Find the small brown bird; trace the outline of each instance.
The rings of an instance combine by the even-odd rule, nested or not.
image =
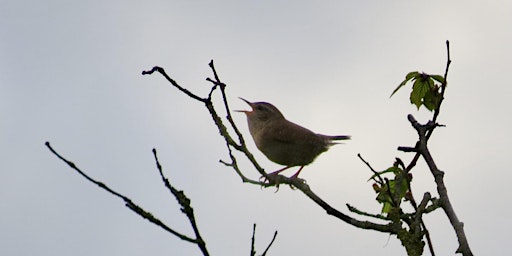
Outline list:
[[[257,147],[266,157],[272,161],[285,167],[270,174],[272,175],[277,174],[291,167],[300,166],[299,170],[290,178],[297,178],[303,167],[312,163],[318,155],[328,150],[330,146],[334,145],[336,140],[347,140],[352,137],[346,135],[332,136],[317,134],[307,129],[285,119],[283,115],[276,107],[269,103],[265,102],[250,102],[242,98],[241,99],[251,106],[252,111],[240,110],[246,114],[250,132]]]

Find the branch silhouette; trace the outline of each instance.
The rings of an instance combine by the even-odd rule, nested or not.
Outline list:
[[[190,204],[190,201],[182,191],[178,190],[171,185],[168,180],[163,174],[162,169],[157,157],[156,150],[152,149],[159,172],[166,186],[174,196],[182,208],[181,210],[187,217],[194,231],[196,238],[192,238],[177,231],[165,224],[151,213],[145,210],[137,204],[133,202],[130,198],[112,189],[101,181],[96,180],[89,176],[72,162],[68,160],[61,155],[51,146],[49,142],[46,142],[45,145],[52,153],[87,180],[97,185],[101,188],[113,195],[121,199],[125,202],[125,206],[140,216],[177,237],[183,240],[197,245],[205,256],[209,255],[204,241],[200,235],[198,230],[193,211],[193,209]]]
[[[443,174],[436,166],[428,150],[427,143],[435,128],[442,126],[437,123],[447,83],[447,76],[451,62],[448,40],[447,43],[447,62],[444,76],[440,88],[440,98],[434,109],[433,119],[425,125],[418,124],[410,114],[408,118],[413,126],[418,131],[419,139],[414,147],[398,147],[399,151],[416,153],[407,166],[398,157],[391,171],[395,172],[395,180],[389,180],[381,175],[390,171],[377,172],[358,154],[359,158],[367,165],[374,174],[371,179],[375,181],[374,188],[379,194],[378,201],[389,204],[392,208],[386,215],[367,213],[347,204],[348,210],[353,213],[387,222],[383,224],[370,221],[363,221],[350,216],[335,208],[316,194],[304,180],[278,175],[270,175],[261,167],[247,147],[244,137],[233,120],[226,95],[227,85],[221,81],[212,59],[209,64],[214,77],[205,79],[213,85],[206,97],[201,97],[189,91],[170,78],[163,68],[156,66],[147,71],[143,71],[142,75],[151,75],[157,72],[167,79],[173,86],[191,98],[204,104],[220,134],[224,138],[230,161],[220,160],[221,163],[234,169],[243,182],[264,187],[278,187],[283,184],[299,190],[330,215],[358,228],[367,229],[396,235],[401,240],[409,255],[421,255],[425,244],[422,238],[426,239],[431,255],[435,255],[429,232],[423,220],[423,215],[434,211],[439,207],[443,208],[454,228],[459,239],[459,247],[456,252],[461,253],[466,256],[472,255],[464,233],[462,224],[457,218],[449,200],[443,180]],[[440,198],[432,197],[429,192],[425,192],[419,206],[414,198],[411,184],[412,176],[411,171],[421,156],[426,160],[431,171],[435,178]],[[239,168],[235,152],[239,152],[250,161],[254,168],[262,177],[258,180],[249,177]],[[224,119],[219,116],[211,96],[219,90],[222,101],[221,105],[226,114]],[[415,212],[408,213],[403,211],[400,205],[402,200],[409,201]],[[436,76],[436,81],[441,81],[442,77]],[[229,132],[227,126],[233,133]],[[405,183],[405,187],[400,186]],[[414,73],[420,75],[425,74]]]
[[[256,224],[253,224],[253,229],[251,241],[251,250],[250,254],[251,256],[255,256],[256,254],[254,242],[255,244],[255,242]],[[277,236],[278,232],[276,231],[275,231],[272,239],[261,256],[266,256],[267,253],[270,248],[274,242]]]
[[[224,138],[229,160],[219,160],[219,162],[234,170],[242,182],[267,188],[272,187],[279,189],[280,185],[284,184],[300,191],[328,214],[354,227],[382,232],[397,236],[409,255],[423,255],[426,240],[431,255],[436,256],[428,228],[423,220],[423,216],[440,208],[445,212],[456,234],[459,244],[455,252],[468,256],[472,256],[462,223],[458,218],[448,196],[447,188],[444,183],[444,172],[438,168],[428,148],[428,141],[436,128],[444,126],[437,123],[447,84],[448,71],[451,64],[449,42],[446,40],[447,52],[447,59],[444,77],[415,72],[409,73],[392,95],[410,80],[418,79],[420,83],[431,82],[427,85],[433,92],[428,97],[415,95],[415,105],[419,108],[422,104],[433,113],[432,119],[425,124],[420,124],[411,114],[406,117],[419,135],[414,147],[402,146],[398,147],[398,151],[415,153],[407,166],[400,158],[396,158],[393,166],[383,171],[377,171],[358,153],[359,158],[370,170],[373,174],[370,179],[375,182],[372,187],[378,195],[376,199],[383,207],[382,212],[377,214],[365,212],[349,204],[345,205],[350,213],[369,218],[377,222],[352,217],[331,205],[314,192],[310,186],[302,179],[266,173],[249,150],[242,134],[233,120],[226,93],[227,85],[222,82],[212,60],[209,65],[214,77],[205,79],[212,85],[206,97],[201,97],[180,85],[168,75],[162,67],[156,66],[147,71],[143,71],[142,75],[151,75],[156,72],[163,76],[171,85],[190,98],[204,104],[220,134]],[[183,240],[197,245],[203,255],[209,255],[204,239],[201,237],[190,200],[182,191],[175,188],[165,176],[158,158],[156,148],[152,151],[159,174],[165,186],[181,206],[182,213],[186,215],[194,234],[194,238],[183,234],[166,225],[152,214],[136,204],[128,197],[112,189],[100,181],[93,179],[71,162],[58,153],[46,142],[48,149],[61,160],[87,180],[113,195],[123,200],[128,208],[147,220]],[[430,192],[424,192],[419,205],[412,194],[412,171],[420,157],[424,159],[435,181],[439,198],[433,197]],[[244,173],[239,166],[237,158],[240,154],[246,158],[260,175],[261,179],[254,179]],[[251,256],[257,254],[254,247],[256,228],[254,223],[251,242]],[[262,255],[265,256],[277,237],[277,230]],[[409,202],[415,211],[408,212],[402,208],[403,202]],[[220,92],[222,103],[217,104],[213,100],[213,95]],[[224,118],[218,114],[217,105],[226,113]],[[388,173],[393,174],[393,179],[388,178]],[[442,84],[434,84],[434,80]]]
[[[191,200],[185,195],[184,191],[179,190],[170,183],[168,178],[164,175],[162,166],[159,161],[156,148],[152,150],[152,151],[159,174],[165,186],[178,202],[181,207],[181,212],[186,215],[194,232],[195,238],[192,238],[177,231],[165,224],[151,213],[145,210],[128,197],[112,189],[104,183],[93,178],[88,175],[83,171],[73,162],[66,159],[53,148],[50,144],[50,142],[46,142],[45,145],[52,153],[87,180],[92,183],[95,184],[109,193],[121,199],[125,202],[125,206],[143,218],[156,225],[175,236],[183,240],[197,245],[204,256],[210,255],[207,249],[206,244],[200,233],[195,216],[194,211],[191,205]],[[273,238],[262,256],[265,255],[272,245],[275,240],[277,235],[277,231],[275,231]],[[254,231],[253,233],[253,242],[254,240]],[[254,230],[256,225],[254,224]]]
[[[440,100],[437,107],[434,110],[433,118],[425,124],[420,124],[411,114],[406,117],[417,132],[419,137],[415,147],[398,147],[398,150],[405,152],[417,152],[406,169],[408,173],[415,165],[420,156],[423,157],[434,177],[439,197],[439,201],[436,201],[434,205],[442,208],[446,214],[450,222],[456,233],[459,242],[459,246],[456,250],[456,253],[460,253],[466,256],[473,256],[463,228],[463,223],[460,222],[450,201],[444,181],[444,172],[438,169],[431,155],[427,145],[429,140],[435,129],[435,128],[444,126],[437,123],[437,119],[440,113],[441,107],[444,100],[444,96],[447,85],[449,68],[452,62],[450,54],[450,46],[449,41],[446,41],[447,59],[444,77],[441,87]],[[426,210],[424,205],[421,210]]]
[[[244,182],[265,187],[279,186],[281,184],[289,185],[303,192],[309,198],[318,205],[325,210],[328,214],[340,219],[351,225],[361,228],[374,230],[387,233],[396,234],[400,231],[400,227],[392,223],[386,224],[382,224],[358,220],[347,215],[333,207],[312,191],[312,189],[306,183],[299,179],[294,179],[281,175],[268,175],[256,160],[253,155],[249,150],[241,133],[233,120],[225,91],[227,87],[225,83],[221,82],[212,60],[209,65],[214,75],[214,79],[210,78],[205,79],[213,84],[208,96],[204,98],[192,93],[185,89],[168,76],[163,68],[156,66],[149,70],[141,72],[144,75],[150,75],[157,71],[163,76],[175,87],[193,99],[204,103],[218,129],[221,136],[225,139],[226,145],[231,162],[220,161],[227,166],[232,167]],[[266,181],[261,181],[249,178],[242,172],[238,166],[236,158],[233,152],[233,149],[242,153],[252,164],[257,171],[264,177]],[[228,131],[223,121],[219,116],[212,100],[212,96],[216,89],[220,89],[224,109],[227,113],[226,118],[230,126],[235,132],[237,142]]]

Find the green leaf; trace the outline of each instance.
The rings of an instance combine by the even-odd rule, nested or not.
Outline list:
[[[434,85],[434,81],[430,75],[426,75],[428,76],[424,79],[427,81],[429,88],[429,89],[433,89],[435,84]]]
[[[369,181],[378,176],[379,175],[381,175],[387,173],[392,172],[396,174],[401,170],[401,169],[395,166],[391,166],[393,167],[390,167],[383,171],[379,172],[378,173],[371,176],[368,180]]]
[[[377,195],[376,200],[381,203],[391,203],[392,201],[391,197],[390,196],[388,190],[387,192],[387,188],[385,188]]]
[[[442,97],[440,91],[439,93],[439,88],[438,86],[434,86],[425,96],[423,100],[423,103],[426,108],[431,111],[435,110],[438,107]]]
[[[392,204],[387,202],[383,204],[383,209],[382,207],[381,213],[386,213],[386,214],[391,212],[392,208]]]
[[[435,80],[442,84],[443,84],[445,80],[443,76],[439,75],[431,75],[430,77]]]
[[[406,77],[392,93],[390,97],[391,97],[401,88],[406,85],[409,81],[413,81],[413,87],[410,96],[410,102],[416,106],[418,110],[422,105],[430,111],[434,110],[438,107],[441,100],[442,96],[439,91],[440,85],[436,83],[444,84],[446,82],[443,76],[439,75],[430,75],[425,73],[421,73],[417,71],[407,73]],[[372,178],[376,177],[374,175]]]
[[[376,199],[378,202],[383,204],[383,207],[381,211],[383,213],[389,213],[392,208],[392,202],[393,202],[389,192],[389,188],[386,184],[385,186],[383,186],[381,191],[378,194],[376,198]]]
[[[391,190],[393,194],[394,195],[398,195],[397,201],[399,205],[405,196],[408,189],[408,184],[406,180],[407,179],[398,179],[393,183],[394,187]]]
[[[383,204],[382,213],[389,213],[393,208],[394,200],[397,200],[396,203],[400,204],[400,203],[404,197],[407,190],[407,184],[403,179],[399,181],[393,180],[389,180],[388,185],[384,186],[377,196],[376,200]],[[391,195],[398,197],[395,199],[392,198]]]
[[[407,81],[413,78],[417,78],[420,73],[417,71],[412,71],[414,72],[410,72],[406,75],[406,79]]]
[[[422,101],[425,96],[430,89],[429,83],[430,79],[426,79],[423,77],[419,78],[421,79],[416,79],[416,80],[413,85],[413,89],[410,96],[410,100],[419,110],[419,108],[423,103]]]
[[[412,72],[409,72],[406,76],[406,77],[392,93],[390,96],[391,97],[402,87],[409,81],[412,79],[415,79],[419,77],[420,73],[416,71]]]

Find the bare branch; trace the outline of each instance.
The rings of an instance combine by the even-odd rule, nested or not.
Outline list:
[[[419,142],[417,146],[418,151],[425,160],[435,180],[440,198],[440,206],[442,207],[455,231],[459,242],[459,247],[456,251],[457,253],[461,253],[465,256],[469,256],[473,255],[470,249],[463,227],[463,223],[459,221],[450,201],[446,187],[444,183],[444,172],[439,170],[433,159],[427,146],[427,140],[426,135],[427,131],[431,129],[432,125],[432,121],[424,125],[419,124],[412,115],[408,115],[408,119],[413,127],[415,128],[419,136]]]
[[[385,183],[381,176],[378,172],[374,170],[372,166],[364,159],[363,158],[359,152],[357,155],[363,163],[365,163],[370,170],[374,173],[374,177],[375,176],[379,179],[378,181],[380,185],[381,183],[381,185]]]
[[[201,98],[193,93],[177,84],[177,83],[166,74],[163,68],[156,66],[151,69],[152,70],[146,71],[142,71],[142,75],[149,75],[154,73],[155,71],[158,72],[166,78],[171,84],[190,97],[194,99],[205,103],[206,99]]]
[[[447,86],[447,78],[450,66],[452,61],[451,59],[450,52],[449,42],[447,39],[446,43],[447,55],[447,61],[445,71],[443,84],[442,82],[441,87],[441,98],[439,103],[436,109],[435,110],[434,115],[432,121],[435,123],[440,112],[440,108],[442,103],[444,99],[445,90]],[[427,133],[427,141],[429,137],[430,138],[432,132],[431,131],[428,135]]]
[[[241,132],[240,132],[233,119],[231,113],[227,99],[227,96],[225,91],[226,85],[220,81],[219,77],[216,70],[215,69],[214,65],[213,60],[209,63],[210,69],[211,67],[213,74],[214,72],[215,81],[214,81],[209,78],[206,80],[210,81],[215,84],[221,84],[220,89],[222,96],[224,106],[227,114],[226,118],[235,132],[236,136],[237,135],[240,142],[240,145],[245,145],[245,141]]]
[[[207,77],[207,81],[209,81],[216,85],[221,85],[220,88],[223,103],[225,110],[227,114],[226,118],[237,136],[240,144],[235,143],[234,141],[222,123],[222,120],[219,118],[214,118],[215,124],[219,127],[221,135],[226,139],[227,146],[230,153],[230,157],[234,160],[234,156],[229,146],[233,147],[237,150],[243,153],[253,165],[255,168],[261,175],[266,176],[266,174],[264,170],[259,164],[251,153],[246,146],[245,141],[242,134],[234,122],[232,118],[231,112],[229,106],[226,93],[225,91],[226,85],[220,81],[220,80],[214,65],[213,60],[211,60],[209,64],[210,68],[211,68],[215,78],[215,81]],[[253,184],[264,185],[259,182],[246,178],[240,171],[239,169],[235,169],[241,178],[243,182],[248,182]],[[217,115],[215,111],[212,102],[211,106],[206,105],[212,115]],[[220,128],[224,127],[223,129]]]
[[[256,223],[253,224],[253,229],[251,241],[251,250],[250,254],[251,256],[255,256],[256,253],[255,248],[255,237],[256,227]]]
[[[182,191],[177,191],[169,184],[167,179],[163,175],[161,171],[161,167],[157,159],[157,166],[159,169],[166,186],[177,193],[176,197],[181,206],[184,207],[182,210],[193,224],[194,231],[196,232],[196,239],[191,238],[176,231],[166,225],[152,214],[136,204],[129,198],[115,191],[103,183],[92,178],[80,169],[72,162],[66,159],[54,150],[51,146],[49,142],[44,143],[52,153],[90,182],[95,184],[111,194],[122,199],[127,207],[145,219],[158,226],[181,239],[198,245],[205,256],[209,255],[206,249],[204,242],[200,236],[199,236],[193,215],[193,211],[190,211],[187,215],[188,208],[192,209],[190,206],[190,200],[184,195]],[[156,159],[156,151],[154,151],[155,157]],[[188,217],[191,213],[192,218]]]
[[[273,237],[271,241],[267,247],[264,252],[261,256],[265,256],[270,248],[274,242],[277,236],[278,232],[277,229],[274,233]]]
[[[314,193],[307,184],[296,179],[291,179],[291,181],[287,181],[282,183],[290,184],[288,182],[292,185],[300,190],[307,196],[321,207],[330,215],[334,216],[347,223],[356,227],[364,229],[368,229],[393,234],[397,234],[400,229],[401,228],[393,223],[385,224],[379,224],[367,221],[361,221],[351,217],[339,211],[331,206],[326,202]],[[286,180],[291,178],[282,177]]]
[[[362,211],[353,206],[349,204],[346,204],[347,207],[350,211],[355,213],[359,215],[370,217],[383,220],[389,220],[387,217],[381,214],[373,214]]]
[[[250,255],[253,256],[255,256],[256,255],[255,244],[256,223],[253,224],[253,229],[251,241],[251,251]],[[265,256],[268,251],[274,242],[278,234],[277,229],[274,233],[273,237],[271,241],[267,247],[266,248],[263,254],[261,254],[261,256]]]
[[[154,156],[158,171],[165,185],[174,196],[178,202],[182,207],[181,211],[186,215],[194,231],[196,237],[195,242],[205,256],[209,254],[204,241],[200,234],[195,218],[194,211],[190,204],[190,200],[184,193],[184,192],[173,187],[163,173],[161,164],[159,162],[156,149],[152,150]]]
[[[431,199],[431,197],[430,193],[426,192],[420,204],[417,208],[415,206],[415,212],[416,210],[415,217],[414,215],[415,221],[420,221],[423,231],[424,231],[428,246],[432,256],[435,256],[435,252],[433,246],[432,239],[431,241],[430,233],[425,224],[423,220],[422,215],[426,213],[426,207],[428,203]]]

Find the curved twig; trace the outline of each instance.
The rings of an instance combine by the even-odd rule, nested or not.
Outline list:
[[[255,243],[256,224],[256,223],[253,224],[253,229],[251,241],[251,250],[250,255],[252,256],[256,256]],[[277,229],[274,233],[272,240],[270,242],[261,256],[265,256],[274,242],[277,236],[278,233]]]
[[[158,159],[157,152],[155,148],[151,151],[153,152],[154,158],[160,175],[165,185],[173,195],[182,207],[181,211],[186,215],[188,219],[196,237],[195,242],[198,246],[204,255],[209,255],[206,245],[203,239],[200,234],[195,218],[194,211],[190,204],[190,199],[185,195],[183,191],[177,189],[171,185],[169,181],[165,176],[162,171],[162,167]]]
[[[200,249],[205,256],[209,255],[204,242],[199,233],[194,217],[193,210],[190,205],[190,200],[184,195],[183,191],[179,191],[174,188],[163,175],[161,168],[156,155],[156,150],[153,150],[156,162],[162,178],[167,187],[169,188],[182,207],[182,211],[188,217],[196,235],[196,239],[191,238],[176,231],[166,225],[152,214],[134,203],[130,198],[115,191],[102,182],[96,180],[89,176],[75,165],[74,163],[68,160],[55,151],[48,141],[45,144],[52,153],[90,182],[95,184],[111,194],[122,199],[127,207],[145,219],[158,226],[179,238],[185,241],[197,244]]]

